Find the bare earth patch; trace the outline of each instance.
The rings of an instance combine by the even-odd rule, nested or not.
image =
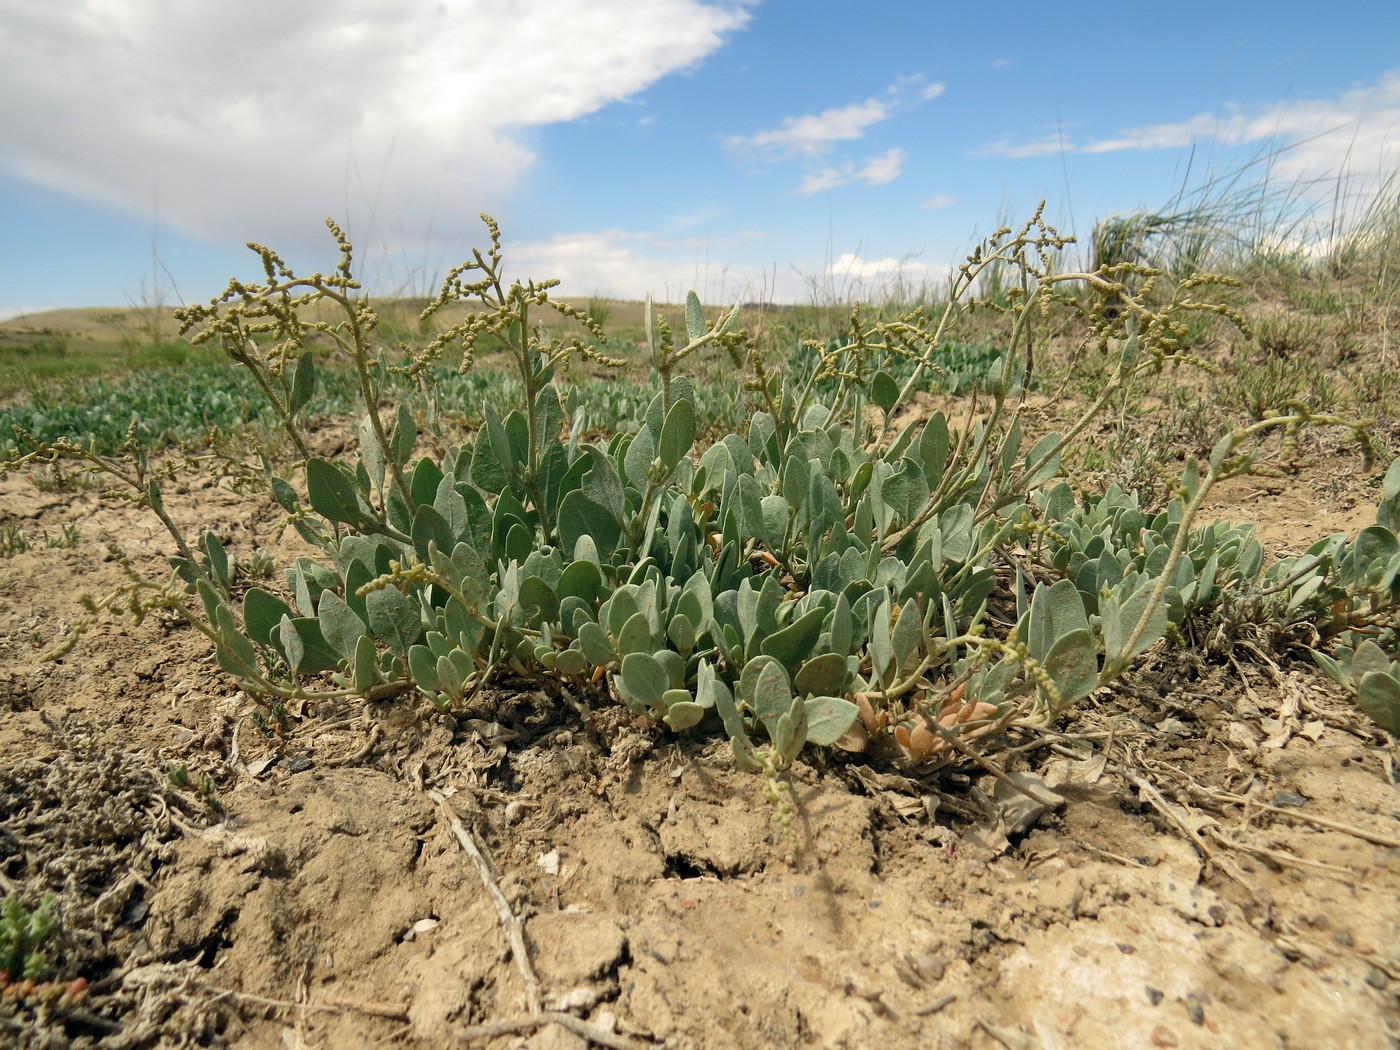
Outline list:
[[[1062,725],[1065,739],[1018,756],[1064,803],[1038,815],[980,771],[922,782],[833,755],[799,763],[793,774],[801,855],[793,858],[753,775],[735,771],[725,745],[632,724],[621,708],[576,709],[528,688],[506,689],[451,717],[394,706],[309,710],[285,738],[259,729],[192,629],[154,619],[102,621],[56,664],[38,658],[78,616],[78,593],[102,594],[124,579],[105,545],[117,540],[141,569],[158,569],[165,539],[144,516],[85,491],[44,494],[14,476],[0,483],[1,516],[37,534],[76,522],[83,538],[77,548],[26,551],[0,561],[0,886],[29,898],[58,893],[63,930],[56,955],[58,977],[91,982],[80,1003],[0,997],[0,1043],[24,1046],[434,1047],[447,1046],[889,1047],[1394,1047],[1400,1044],[1400,817],[1395,748],[1306,663],[1197,658],[1165,648]],[[1259,523],[1267,547],[1300,549],[1330,531],[1355,531],[1371,499],[1325,464],[1289,484],[1286,502],[1259,481],[1222,486],[1214,513]],[[213,486],[165,497],[181,522],[214,530],[244,556],[276,515],[248,520],[242,499]],[[489,873],[485,878],[464,845],[479,846]],[[187,768],[190,787],[169,781],[174,766]]]

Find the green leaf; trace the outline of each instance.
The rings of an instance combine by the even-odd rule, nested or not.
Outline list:
[[[381,680],[378,663],[378,655],[373,639],[369,634],[361,635],[356,646],[353,665],[353,686],[356,692],[363,696],[376,684]]]
[[[754,539],[762,538],[766,532],[762,506],[763,492],[757,480],[750,474],[741,474],[738,480],[738,525],[742,535]]]
[[[697,702],[707,706],[712,705],[719,711],[726,733],[730,739],[736,762],[742,768],[755,769],[761,766],[753,756],[753,748],[734,699],[728,687],[716,677],[712,668],[706,661],[701,661],[697,671]]]
[[[590,445],[585,445],[582,450],[591,460],[591,467],[582,479],[582,491],[595,503],[605,508],[616,521],[621,522],[626,512],[626,499],[621,478],[612,459],[602,451]]]
[[[693,444],[696,431],[696,422],[694,406],[690,399],[682,399],[674,402],[667,413],[661,433],[659,448],[659,455],[668,474],[688,455]]]
[[[696,632],[694,624],[688,616],[683,613],[676,613],[667,624],[667,635],[672,643],[681,654],[687,655],[695,648],[696,640]]]
[[[484,492],[495,494],[505,491],[513,480],[498,459],[493,450],[493,444],[488,436],[479,436],[472,448],[470,475],[472,482]]]
[[[889,685],[893,680],[895,670],[890,626],[891,614],[890,598],[887,593],[872,615],[869,634],[869,649],[874,677],[880,684]]]
[[[375,635],[387,643],[400,655],[404,655],[422,632],[417,603],[391,585],[370,592],[365,598],[369,625]]]
[[[328,460],[312,457],[306,463],[306,477],[309,501],[314,511],[329,520],[352,525],[358,524],[362,518],[359,498],[355,485],[344,472]]]
[[[561,543],[566,550],[574,550],[582,537],[590,538],[603,556],[611,555],[622,538],[622,524],[609,508],[596,501],[582,488],[570,492],[563,500],[558,509],[558,527]]]
[[[360,616],[334,591],[324,591],[321,596],[317,611],[322,633],[329,645],[344,659],[353,661],[361,637],[369,636],[369,629]],[[245,597],[245,619],[247,614]]]
[[[604,596],[606,591],[602,575],[598,565],[588,560],[574,560],[567,565],[561,574],[557,588],[558,595],[561,602],[567,597],[575,597],[590,606]]]
[[[1030,655],[1042,664],[1056,641],[1076,630],[1088,630],[1088,622],[1082,599],[1073,581],[1063,579],[1048,587],[1043,584],[1037,585],[1031,601],[1028,646]]]
[[[381,447],[371,419],[367,414],[359,422],[357,432],[360,448],[360,466],[364,471],[366,495],[372,483],[375,493],[382,493],[386,464],[385,452]]]
[[[1361,642],[1354,651],[1350,663],[1350,683],[1358,683],[1366,674],[1374,672],[1385,674],[1390,672],[1391,668],[1390,660],[1384,650],[1374,642],[1368,639]]]
[[[628,618],[617,635],[617,651],[625,657],[629,654],[639,652],[649,652],[654,648],[649,621],[646,612],[640,611]]]
[[[813,657],[805,662],[794,677],[794,688],[797,695],[804,696],[839,695],[844,693],[850,674],[846,656],[837,652],[826,652]]]
[[[577,676],[585,674],[589,669],[591,664],[587,657],[580,649],[571,648],[559,652],[556,661],[555,670],[558,674],[566,676]]]
[[[666,688],[667,674],[651,653],[633,651],[623,656],[621,663],[621,671],[615,680],[619,692],[634,710],[663,711],[662,698]]]
[[[1116,598],[1110,597],[1101,602],[1101,625],[1104,637],[1104,648],[1107,659],[1107,666],[1116,669],[1140,654],[1166,633],[1169,619],[1169,604],[1166,593],[1153,612],[1152,616],[1131,652],[1124,651],[1129,637],[1146,610],[1155,581],[1149,580],[1120,605]]]
[[[1059,435],[1052,432],[1041,438],[1027,454],[1025,461],[1027,474],[1024,480],[1020,483],[1024,491],[1035,489],[1058,474],[1061,463],[1060,452],[1050,453],[1061,440]]]
[[[789,673],[795,674],[814,649],[820,636],[827,613],[826,608],[818,607],[810,610],[786,627],[768,636],[759,647],[759,653],[776,658]]]
[[[518,480],[523,463],[517,463],[513,454],[510,440],[506,428],[499,415],[489,402],[483,402],[483,418],[486,424],[489,443],[497,462],[510,478]]]
[[[692,290],[687,293],[685,309],[685,320],[689,342],[693,342],[701,338],[706,333],[706,326],[702,306],[697,294]]]
[[[788,711],[777,718],[772,724],[767,726],[780,767],[784,767],[791,763],[805,742],[806,735],[805,712],[805,704],[800,700],[794,700]]]
[[[889,413],[897,402],[900,390],[898,382],[886,371],[882,369],[874,374],[869,385],[869,395],[872,402],[884,412]]]
[[[1400,681],[1386,673],[1372,671],[1363,676],[1358,685],[1358,703],[1364,713],[1385,731],[1396,737],[1400,737]]]
[[[279,630],[280,645],[293,671],[300,674],[313,674],[337,669],[341,662],[339,654],[332,649],[323,637],[317,619],[309,617],[292,618],[286,615],[281,622]]]
[[[651,429],[644,426],[633,438],[627,449],[624,459],[624,469],[627,480],[632,486],[640,491],[646,489],[650,470],[656,455],[656,448]]]
[[[274,633],[278,630],[283,617],[292,617],[292,611],[285,601],[261,588],[253,587],[245,594],[243,604],[243,618],[246,631],[251,639],[262,644],[273,644]]]
[[[850,729],[859,714],[855,703],[836,696],[819,695],[810,697],[803,701],[806,714],[806,742],[821,746],[830,746]]]
[[[773,723],[791,708],[793,699],[789,676],[779,661],[772,656],[760,655],[750,660],[743,669],[738,686],[738,697],[755,711],[757,715],[771,729]]]
[[[919,660],[919,648],[923,635],[920,610],[914,598],[910,598],[900,609],[900,615],[891,632],[891,646],[893,657],[893,670],[897,676],[911,672]]]
[[[696,726],[703,718],[707,709],[690,699],[690,692],[683,690],[671,691],[683,696],[687,699],[673,701],[667,705],[664,722],[674,730],[679,731]]]
[[[1400,533],[1400,456],[1389,465],[1383,480],[1382,496],[1377,509],[1377,524],[1395,533]]]
[[[206,553],[214,579],[226,589],[230,586],[231,582],[229,557],[223,544],[213,532],[209,531],[203,535],[203,547]]]
[[[763,497],[760,503],[760,513],[763,527],[760,535],[771,551],[784,551],[784,543],[790,519],[790,503],[783,495],[771,494]]]
[[[295,415],[314,397],[316,381],[315,363],[311,352],[303,352],[297,361],[293,379],[289,404],[290,414]]]
[[[740,315],[741,303],[737,300],[731,310],[717,330],[717,334],[722,335],[728,334],[734,327],[737,322]]]
[[[1052,645],[1042,665],[1056,685],[1060,693],[1060,704],[1062,708],[1090,694],[1098,686],[1098,671],[1097,650],[1092,636],[1088,629],[1077,629],[1062,636]]]
[[[581,649],[591,665],[598,666],[608,665],[617,658],[607,631],[597,622],[587,621],[579,627],[578,640]]]
[[[412,414],[402,402],[398,407],[394,426],[390,439],[390,454],[395,465],[401,468],[408,463],[417,439],[417,429]]]
[[[217,636],[216,647],[216,660],[223,669],[240,678],[251,679],[260,673],[256,653],[251,642],[238,628],[231,611],[226,605],[219,604],[215,609],[214,624]]]

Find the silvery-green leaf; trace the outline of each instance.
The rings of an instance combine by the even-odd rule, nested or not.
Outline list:
[[[1400,737],[1400,682],[1390,674],[1374,671],[1364,675],[1358,683],[1358,703],[1364,713],[1385,731],[1396,737]]]
[[[416,686],[425,693],[442,689],[437,671],[438,661],[427,645],[415,644],[408,649],[407,660],[409,672]]]
[[[916,601],[911,597],[900,609],[899,619],[894,625],[890,635],[893,658],[893,671],[897,676],[911,672],[920,660],[920,645],[923,635],[920,611]]]
[[[1351,660],[1351,681],[1358,683],[1363,676],[1370,673],[1388,674],[1391,669],[1391,661],[1383,649],[1374,642],[1368,639],[1362,641],[1353,652]]]
[[[1066,706],[1090,694],[1098,686],[1098,672],[1097,650],[1090,632],[1086,629],[1079,629],[1062,636],[1054,643],[1042,664],[1059,690],[1061,706]]]
[[[1041,438],[1033,447],[1025,459],[1026,476],[1021,483],[1027,491],[1037,488],[1060,472],[1061,456],[1058,451],[1052,452],[1061,440],[1059,435],[1052,432]]]
[[[686,698],[667,703],[664,722],[674,730],[679,731],[696,726],[704,717],[706,708],[692,700],[688,691],[682,690],[669,691],[667,697],[673,693]]]
[[[683,613],[676,613],[667,624],[667,636],[681,654],[688,654],[694,649],[696,641],[696,634],[694,625],[688,616]]]
[[[374,492],[382,495],[387,461],[384,451],[381,447],[372,421],[368,415],[360,419],[357,429],[360,454],[359,464],[365,471],[366,484],[372,484]]]
[[[314,457],[306,463],[306,478],[309,502],[315,512],[332,521],[354,525],[361,521],[360,501],[353,482],[338,467],[326,460]]]
[[[582,624],[579,630],[578,641],[582,651],[590,663],[596,666],[603,666],[611,663],[617,658],[607,631],[598,623],[589,621]]]
[[[621,663],[621,671],[615,680],[619,692],[635,709],[656,711],[662,710],[662,698],[666,689],[667,677],[665,672],[650,653],[633,651],[623,656]]]
[[[854,724],[859,712],[855,703],[836,696],[819,695],[808,697],[803,701],[806,714],[806,741],[819,746],[831,746]]]
[[[577,676],[585,674],[589,669],[591,665],[587,657],[580,649],[571,648],[559,652],[555,668],[556,672],[565,676]]]
[[[826,652],[812,657],[804,662],[794,677],[794,691],[800,696],[838,695],[844,692],[850,676],[846,656],[838,652]]]
[[[313,356],[310,352],[303,352],[297,360],[289,402],[290,413],[294,415],[302,409],[314,396],[316,384],[316,374]]]
[[[661,433],[659,448],[659,455],[668,474],[675,470],[680,461],[688,455],[694,441],[696,430],[696,420],[693,402],[687,398],[674,401],[667,413]]]
[[[793,699],[788,675],[779,661],[770,656],[759,655],[753,658],[744,666],[737,688],[739,699],[753,709],[760,719],[766,722],[775,719],[790,708]]]
[[[421,633],[421,626],[417,604],[392,585],[369,592],[365,599],[369,625],[374,634],[387,643],[399,654],[405,654]]]
[[[815,648],[826,617],[826,610],[822,608],[812,608],[786,627],[769,635],[761,644],[759,652],[775,658],[791,673],[795,673]]]
[[[1028,646],[1030,655],[1042,663],[1057,640],[1076,630],[1088,630],[1088,621],[1078,589],[1072,581],[1060,580],[1051,586],[1037,585],[1031,600]]]
[[[271,644],[284,616],[289,617],[293,614],[287,603],[280,598],[258,587],[253,587],[244,595],[243,610],[243,618],[246,631],[250,638],[262,644]]]
[[[380,679],[377,651],[372,638],[368,633],[360,636],[356,646],[353,665],[353,683],[355,691],[362,695],[366,694]]]
[[[400,467],[406,465],[411,455],[417,439],[417,429],[412,414],[402,402],[398,407],[395,422],[390,438],[390,452],[394,463]]]
[[[655,442],[650,428],[642,428],[633,438],[624,456],[624,469],[628,482],[636,489],[643,490],[647,487],[648,473],[656,456]]]
[[[884,412],[888,413],[897,402],[900,389],[898,382],[886,371],[881,368],[872,378],[869,385],[869,394],[872,402]]]
[[[597,502],[584,490],[579,489],[567,494],[558,508],[558,527],[561,543],[567,550],[575,550],[583,539],[593,543],[595,551],[610,555],[616,548],[622,537],[622,525],[619,519],[613,515],[610,509]]]
[[[734,329],[740,315],[741,303],[737,300],[731,310],[724,320],[717,329],[717,334],[721,335],[725,335]]]
[[[760,513],[762,520],[762,530],[758,535],[762,537],[769,549],[782,552],[790,519],[790,504],[784,496],[772,494],[763,497],[760,501]]]
[[[625,621],[617,636],[617,651],[624,656],[637,652],[650,652],[653,648],[650,624],[646,612],[640,611]]]
[[[685,318],[688,340],[693,343],[705,335],[706,327],[702,306],[697,294],[692,290],[687,293],[685,309]]]

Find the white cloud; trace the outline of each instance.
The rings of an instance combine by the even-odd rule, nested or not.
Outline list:
[[[904,272],[907,267],[907,261],[889,257],[873,260],[866,260],[856,253],[844,253],[832,262],[828,270],[828,275],[850,277],[863,280],[874,278],[881,278]]]
[[[889,117],[889,107],[875,98],[864,102],[826,110],[820,113],[785,118],[778,128],[759,132],[746,136],[731,136],[725,139],[725,144],[734,149],[751,148],[776,159],[799,155],[818,155],[828,151],[836,142],[860,139],[869,127]]]
[[[1063,152],[1074,152],[1074,147],[1064,139],[1058,136],[1053,136],[1031,142],[1017,143],[1009,139],[1002,139],[975,152],[979,154],[1005,157],[1013,159],[1025,159],[1057,154]]]
[[[759,299],[771,283],[764,265],[740,265],[712,266],[707,260],[721,252],[728,255],[748,243],[765,241],[768,235],[747,231],[723,238],[667,237],[652,232],[610,229],[560,234],[545,240],[515,244],[510,248],[506,261],[509,272],[523,278],[559,278],[561,298],[577,298],[594,294],[635,301],[650,292],[660,301],[682,302],[687,291],[695,289],[707,305],[731,304],[736,298]]]
[[[1392,70],[1374,84],[1352,88],[1333,98],[1295,100],[1250,109],[1229,105],[1220,112],[1199,113],[1181,121],[1142,126],[1080,146],[1056,136],[1021,144],[1002,139],[982,152],[1013,158],[1035,157],[1059,152],[1093,154],[1180,148],[1196,143],[1265,148],[1270,179],[1306,185],[1346,175],[1353,179],[1352,191],[1364,197],[1367,186],[1374,188],[1393,171],[1400,156],[1400,70]]]
[[[956,195],[948,193],[942,193],[933,195],[921,202],[919,207],[927,209],[933,209],[950,207],[958,203],[958,199]]]
[[[841,301],[848,301],[857,298],[873,298],[945,283],[952,267],[934,268],[911,257],[900,258],[889,256],[872,259],[865,258],[858,252],[847,252],[837,257],[826,267],[824,287],[829,297]]]
[[[158,199],[161,220],[206,239],[255,238],[280,245],[322,232],[317,217],[330,211],[347,217],[357,240],[391,226],[397,235],[422,237],[440,211],[475,213],[517,182],[533,161],[526,128],[581,117],[702,60],[748,20],[742,0],[589,0],[533,0],[527,5],[477,0],[300,0],[248,0],[235,4],[155,4],[145,0],[51,0],[45,4],[5,3],[0,48],[0,165],[26,180],[144,216]]]
[[[861,140],[871,128],[911,105],[935,99],[944,93],[945,84],[929,83],[921,73],[898,78],[885,89],[884,99],[873,98],[813,114],[785,117],[777,127],[749,134],[724,137],[724,145],[737,152],[751,151],[771,163],[796,157],[817,158],[829,153],[839,143]],[[815,186],[833,172],[817,172],[810,175]],[[914,98],[912,104],[908,98],[911,93]]]
[[[803,178],[794,192],[798,195],[809,195],[861,181],[870,186],[880,185],[892,181],[900,175],[905,155],[902,149],[895,148],[870,160],[862,167],[847,166],[840,168],[824,168],[809,172]]]

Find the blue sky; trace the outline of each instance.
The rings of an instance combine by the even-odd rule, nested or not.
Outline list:
[[[978,236],[1048,200],[1047,219],[1083,239],[1102,215],[1167,204],[1177,193],[1241,168],[1328,219],[1339,185],[1350,199],[1371,198],[1400,158],[1400,5],[1391,0],[1321,5],[1290,0],[1122,6],[930,3],[739,2],[732,0],[253,0],[227,5],[167,0],[0,0],[0,317],[59,306],[194,302],[218,293],[229,276],[257,276],[247,239],[272,244],[301,272],[332,267],[333,246],[319,224],[327,213],[347,224],[372,292],[423,292],[483,239],[480,210],[500,220],[513,274],[564,279],[564,294],[678,299],[692,286],[708,301],[874,294],[890,279],[940,282]]]

